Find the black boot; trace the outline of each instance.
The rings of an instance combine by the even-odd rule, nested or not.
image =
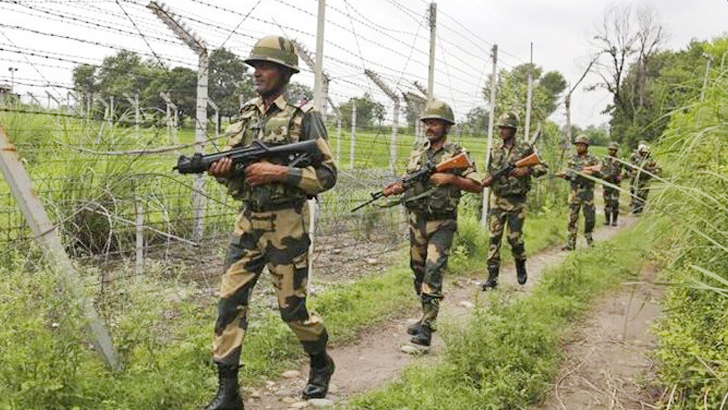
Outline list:
[[[327,353],[321,353],[325,355],[325,363],[323,367],[314,367],[312,359],[308,382],[303,391],[302,397],[306,400],[311,399],[325,398],[328,392],[330,380],[335,370],[335,365],[333,360]]]
[[[619,211],[614,211],[612,215],[612,220],[611,225],[613,226],[617,226],[618,212]]]
[[[489,276],[487,281],[481,285],[481,289],[484,291],[495,288],[497,285],[497,280],[499,273],[499,266],[488,266],[488,272]]]
[[[611,214],[611,212],[606,210],[605,211],[605,220],[604,224],[605,226],[609,226],[611,222],[610,220]]]
[[[218,367],[219,387],[216,395],[213,399],[211,403],[204,407],[204,410],[244,410],[243,402],[239,392],[238,373],[239,365],[228,365],[216,363]]]
[[[429,347],[431,343],[431,337],[432,331],[430,327],[426,325],[422,325],[420,332],[415,335],[410,339],[411,343],[418,345],[423,346]]]
[[[515,260],[516,264],[517,278],[518,282],[521,286],[525,284],[527,280],[526,261],[524,260]]]
[[[412,335],[416,335],[420,333],[422,329],[422,323],[418,321],[407,328],[407,334]]]

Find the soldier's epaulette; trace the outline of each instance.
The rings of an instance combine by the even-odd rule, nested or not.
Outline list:
[[[311,112],[314,108],[314,104],[312,100],[310,101],[306,101],[305,103],[302,101],[298,101],[300,102],[296,105],[302,112],[307,113]]]
[[[262,97],[255,97],[251,99],[242,104],[240,111],[242,115],[242,111],[246,111],[253,107],[254,107],[260,104],[261,98]]]

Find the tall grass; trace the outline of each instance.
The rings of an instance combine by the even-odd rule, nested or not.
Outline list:
[[[663,257],[668,265],[666,271],[667,279],[675,285],[668,288],[665,301],[666,313],[657,326],[660,343],[656,356],[660,364],[659,377],[668,393],[663,406],[669,402],[672,409],[719,409],[728,390],[728,270],[728,118],[728,79],[724,71],[712,82],[703,101],[697,101],[683,110],[673,113],[671,121],[657,148],[657,157],[670,177],[661,184],[660,191],[650,206],[655,217],[669,220],[673,228],[671,245],[663,250]],[[716,42],[717,57],[728,48],[728,39]]]

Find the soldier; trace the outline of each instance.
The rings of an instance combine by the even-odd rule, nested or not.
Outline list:
[[[412,337],[411,342],[418,345],[429,346],[431,342],[431,334],[434,330],[440,302],[443,298],[442,283],[443,271],[447,263],[450,249],[457,226],[457,208],[462,190],[473,192],[481,192],[480,179],[471,160],[470,168],[432,174],[429,181],[415,184],[407,191],[401,182],[396,182],[384,188],[384,196],[405,193],[403,202],[408,211],[408,221],[410,236],[410,265],[414,275],[414,288],[422,303],[422,317],[418,322],[410,326],[407,331]],[[451,126],[455,124],[453,111],[446,103],[437,100],[433,100],[428,103],[420,120],[424,123],[425,134],[428,140],[422,147],[415,148],[412,152],[406,168],[407,173],[417,171],[429,162],[439,163],[465,151],[460,147],[447,141],[447,134]]]
[[[605,181],[613,185],[619,186],[621,182],[623,169],[623,163],[617,159],[617,152],[619,147],[617,142],[611,142],[608,147],[608,155],[603,159],[602,176]],[[619,199],[620,193],[619,189],[604,185],[603,190],[605,220],[604,224],[607,225],[617,226],[617,222],[619,211]]]
[[[561,249],[571,251],[575,249],[576,243],[578,217],[580,208],[583,209],[585,224],[584,234],[588,245],[593,247],[593,239],[592,234],[595,224],[594,181],[583,175],[600,175],[601,160],[588,152],[589,143],[587,135],[580,135],[575,138],[576,152],[567,163],[567,170],[556,175],[571,182],[571,191],[569,197],[570,214],[568,228],[568,243]]]
[[[649,182],[652,177],[650,174],[658,174],[661,170],[660,166],[651,158],[649,147],[645,141],[640,141],[637,150],[631,155],[630,160],[631,167],[629,173],[631,180],[630,189],[632,194],[631,201],[631,212],[634,214],[641,214],[649,192]]]
[[[519,120],[517,114],[513,112],[503,113],[499,119],[498,126],[502,142],[493,148],[490,153],[488,175],[483,182],[483,186],[491,187],[491,196],[489,200],[488,221],[490,234],[489,239],[489,250],[487,262],[488,278],[486,282],[481,285],[483,291],[496,287],[500,266],[500,247],[505,226],[508,225],[508,239],[512,253],[515,259],[518,283],[525,284],[527,280],[526,261],[526,255],[523,237],[523,227],[526,215],[526,196],[531,188],[531,176],[538,177],[546,173],[546,169],[542,164],[531,167],[515,168],[507,175],[494,179],[492,175],[499,170],[533,153],[535,149],[527,142],[518,143],[516,139],[516,132],[519,125]]]
[[[247,166],[243,175],[232,173],[232,161],[227,157],[211,165],[209,173],[227,186],[230,194],[244,203],[236,220],[232,240],[228,248],[220,290],[220,299],[212,349],[219,376],[219,387],[216,395],[206,410],[243,410],[243,402],[239,392],[238,371],[242,347],[248,323],[247,316],[249,298],[264,267],[271,273],[282,319],[293,331],[310,357],[309,380],[303,392],[304,399],[325,397],[335,365],[326,350],[328,335],[322,319],[306,308],[309,236],[306,229],[308,222],[306,200],[333,187],[336,181],[337,173],[328,142],[325,128],[318,113],[312,111],[311,106],[298,107],[286,100],[284,92],[292,74],[299,72],[297,55],[291,42],[283,37],[269,36],[258,40],[245,62],[254,68],[255,87],[259,96],[245,103],[241,109],[240,121],[231,125],[227,131],[230,138],[226,149],[248,145],[257,140],[270,144],[283,144],[306,140],[315,140],[323,156],[322,163],[304,168],[289,167],[282,161],[262,161]]]

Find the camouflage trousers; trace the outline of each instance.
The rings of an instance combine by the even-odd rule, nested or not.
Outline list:
[[[649,181],[646,179],[638,179],[636,178],[631,181],[630,187],[631,195],[631,203],[630,207],[633,214],[639,214],[643,211],[644,205],[647,200],[648,195],[649,191]]]
[[[429,220],[426,215],[410,212],[408,216],[410,239],[410,266],[413,272],[414,287],[421,300],[423,313],[420,323],[434,329],[436,319],[438,315],[440,302],[443,298],[442,282],[444,270],[446,266],[457,224],[455,219]]]
[[[306,299],[308,272],[308,251],[310,240],[307,232],[308,208],[304,206],[303,210],[290,208],[266,212],[255,212],[245,209],[239,214],[235,222],[233,238],[228,248],[220,289],[220,300],[218,306],[218,316],[215,326],[212,350],[215,362],[227,364],[238,364],[248,323],[248,305],[253,289],[266,265],[271,274],[281,318],[292,330],[302,344],[305,351],[310,354],[324,352],[328,337],[323,321],[316,313],[307,311]]]
[[[605,207],[604,209],[605,215],[610,215],[613,213],[619,213],[619,205],[620,191],[617,189],[605,186],[603,188],[603,196]],[[618,185],[617,182],[613,184]]]
[[[511,251],[515,259],[519,261],[526,261],[526,255],[523,237],[523,228],[527,212],[525,197],[500,197],[492,194],[489,206],[488,214],[489,236],[489,247],[487,263],[488,269],[500,267],[500,251],[504,230],[507,223],[508,231],[508,241],[511,247]]]
[[[593,188],[572,188],[569,197],[569,205],[570,211],[568,227],[568,246],[575,247],[576,243],[578,219],[580,208],[583,211],[585,224],[584,231],[585,237],[590,244],[593,241],[592,234],[595,224],[595,215],[594,192]]]

